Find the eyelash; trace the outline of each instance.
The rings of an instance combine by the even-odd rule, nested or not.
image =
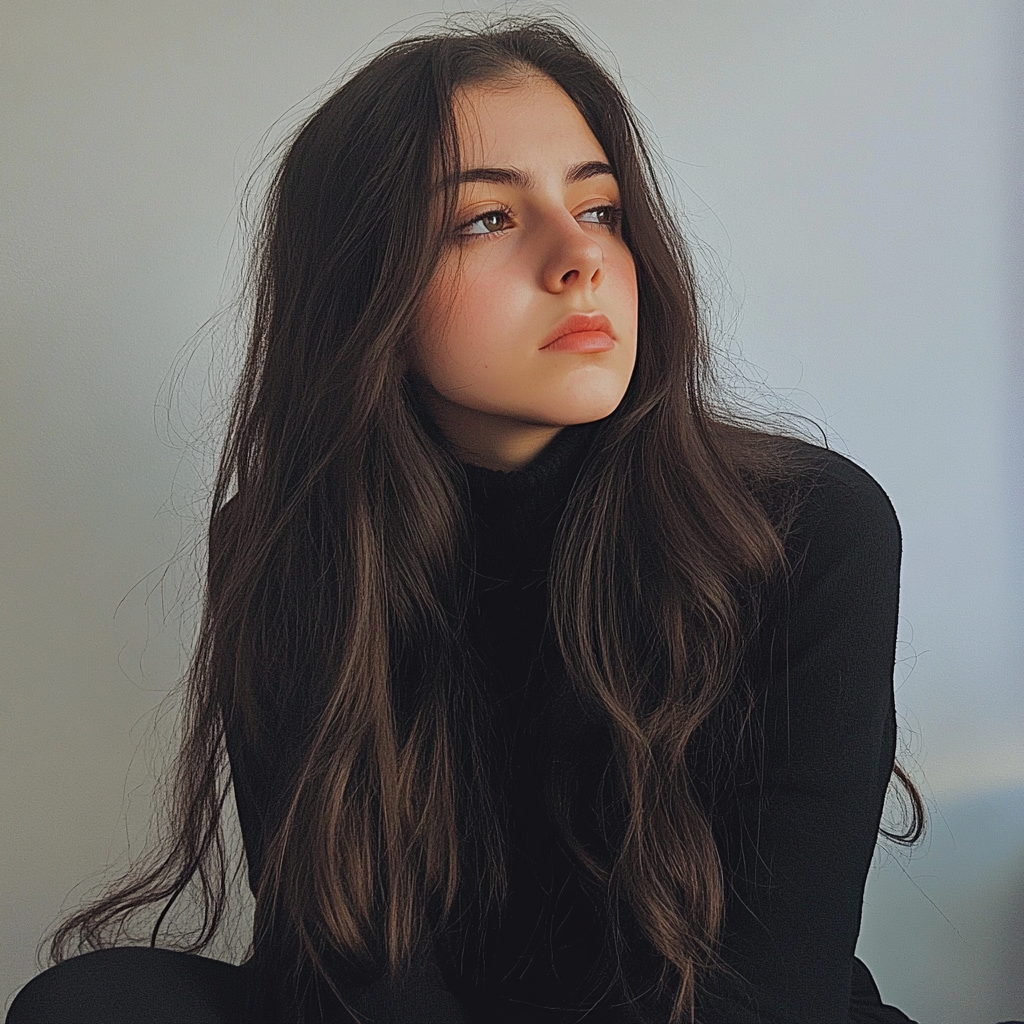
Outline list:
[[[466,232],[467,228],[486,218],[499,213],[509,219],[512,215],[512,210],[504,205],[486,211],[463,223],[457,230],[457,236],[461,239],[485,237],[489,237],[501,234],[507,228],[502,228],[498,230],[471,234]],[[601,204],[582,211],[581,215],[602,211],[611,211],[611,222],[597,225],[609,228],[613,234],[617,231],[621,223],[623,211],[621,205],[611,204]]]

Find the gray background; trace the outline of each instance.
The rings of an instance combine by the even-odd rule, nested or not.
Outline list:
[[[617,61],[629,93],[657,139],[700,264],[721,349],[746,378],[745,392],[824,422],[834,446],[867,467],[889,492],[902,521],[905,549],[896,689],[905,760],[929,800],[931,835],[912,855],[880,849],[868,884],[860,949],[888,999],[924,1022],[988,1023],[1024,1013],[1024,759],[1021,754],[1022,582],[1022,394],[1024,3],[687,3],[584,1],[563,5]],[[0,13],[0,190],[2,197],[0,348],[0,1001],[35,972],[34,945],[61,908],[103,878],[103,866],[137,850],[148,819],[153,773],[168,747],[174,705],[155,711],[180,672],[194,621],[194,532],[201,524],[219,410],[235,360],[224,318],[199,331],[231,298],[240,251],[235,219],[243,182],[282,133],[315,106],[322,86],[351,61],[428,22],[440,9],[424,2],[209,2],[205,0],[5,0]],[[442,10],[493,10],[469,2]]]

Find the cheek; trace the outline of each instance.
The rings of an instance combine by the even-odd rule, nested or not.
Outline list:
[[[623,283],[624,295],[631,300],[635,308],[638,301],[638,290],[635,263],[631,253],[627,249],[621,254],[620,276]]]
[[[457,318],[457,310],[453,302],[453,291],[450,275],[439,270],[428,286],[415,319],[416,339],[413,348],[413,365],[430,376],[432,370],[444,357],[448,339]]]
[[[461,357],[469,356],[475,349],[486,348],[491,337],[490,321],[493,304],[485,288],[467,287],[462,290],[453,309],[452,334],[453,349]]]
[[[449,357],[461,365],[478,365],[482,359],[491,360],[501,351],[503,342],[506,337],[512,312],[500,273],[488,272],[488,268],[483,267],[465,271],[454,294],[446,337]]]
[[[490,319],[494,304],[482,282],[467,281],[465,275],[457,287],[450,278],[440,278],[429,287],[417,320],[418,335],[413,364],[439,391],[467,385],[467,377],[487,363],[488,343],[494,336]]]

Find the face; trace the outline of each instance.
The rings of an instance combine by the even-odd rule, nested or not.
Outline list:
[[[547,77],[532,75],[511,86],[480,85],[457,93],[455,108],[463,167],[457,214],[458,227],[431,282],[417,321],[417,336],[410,362],[434,418],[464,461],[506,471],[524,466],[565,426],[605,418],[617,408],[626,390],[635,364],[638,296],[633,257],[621,237],[618,184],[607,165],[607,156],[568,95]],[[543,347],[574,313],[606,318],[603,337],[591,334],[592,351],[579,351],[566,344]]]

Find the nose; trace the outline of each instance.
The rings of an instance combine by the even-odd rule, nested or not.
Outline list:
[[[560,293],[573,286],[596,287],[601,279],[604,257],[604,250],[598,239],[567,212],[550,229],[546,255],[542,271],[544,285],[551,293]]]

